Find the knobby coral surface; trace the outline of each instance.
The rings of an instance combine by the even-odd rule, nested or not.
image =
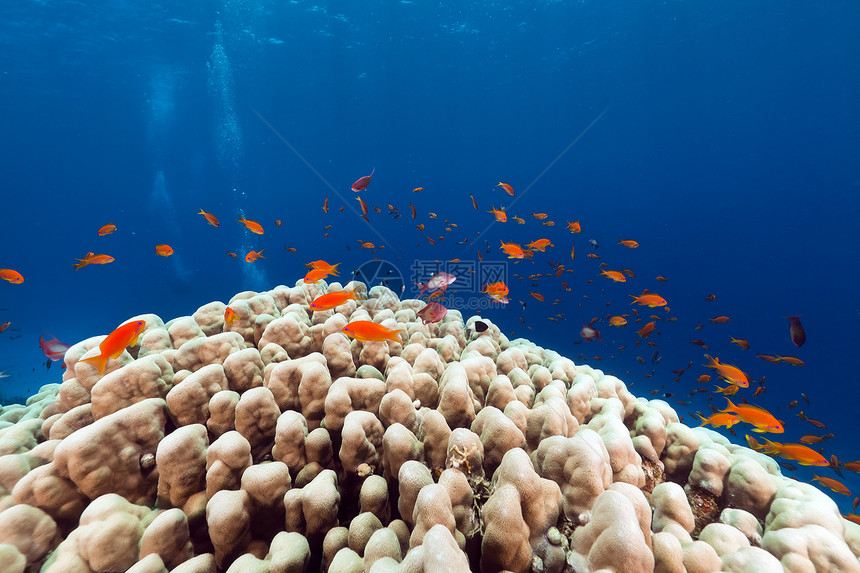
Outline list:
[[[148,325],[136,344],[109,361],[104,376],[80,358],[94,354],[101,337],[86,339],[67,351],[62,383],[45,386],[25,404],[0,409],[0,572],[205,572],[400,571],[682,572],[859,571],[860,526],[842,519],[835,504],[817,488],[782,476],[777,463],[712,431],[685,426],[666,402],[635,397],[620,379],[522,339],[510,340],[493,324],[479,334],[452,308],[440,323],[423,324],[416,314],[426,303],[402,299],[382,286],[299,283],[265,292],[241,292],[228,301],[237,321],[224,324],[225,303],[214,301],[188,315],[165,322],[155,315],[141,315]],[[353,320],[369,320],[403,331],[401,343],[350,340],[341,330]],[[367,300],[347,302],[333,310],[314,312],[308,306],[317,295],[352,287]]]

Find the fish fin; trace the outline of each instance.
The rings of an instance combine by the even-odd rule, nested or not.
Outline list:
[[[95,356],[87,358],[81,359],[80,358],[79,362],[83,362],[90,363],[97,368],[98,368],[100,376],[103,375],[106,368],[107,361],[107,357],[100,354]]]

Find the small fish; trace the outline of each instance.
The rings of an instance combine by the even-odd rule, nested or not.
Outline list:
[[[845,495],[852,495],[849,489],[842,483],[832,478],[819,476],[813,473],[813,481],[817,481],[826,487],[837,493]]]
[[[651,308],[667,305],[667,301],[660,296],[655,294],[649,294],[647,290],[640,296],[629,295],[634,299],[632,304],[638,304],[642,306],[647,306]]]
[[[457,280],[457,277],[449,273],[439,271],[441,272],[435,273],[426,283],[414,283],[421,289],[417,297],[421,297],[427,291],[433,292],[438,290],[444,293],[448,287]]]
[[[497,222],[507,222],[507,216],[504,210],[498,210],[493,206],[491,206],[491,210],[488,212],[493,214]]]
[[[261,251],[252,251],[254,250],[249,251],[245,257],[245,261],[249,263],[253,263],[255,261],[259,258],[267,258],[261,255],[264,249],[259,250]]]
[[[240,215],[241,218],[236,220],[242,223],[247,229],[253,233],[258,234],[264,234],[263,227],[258,223],[254,221],[246,219],[244,216]]]
[[[275,219],[276,228],[277,227],[281,227],[282,223],[283,222],[279,219]]]
[[[50,361],[56,361],[63,360],[66,352],[71,346],[71,345],[63,343],[54,337],[47,339],[45,337],[45,332],[40,337],[39,341],[41,350]]]
[[[348,300],[361,301],[365,300],[356,295],[355,289],[327,293],[319,296],[314,299],[310,305],[311,310],[316,311],[321,311],[333,309],[343,304]]]
[[[513,216],[512,219],[518,224],[523,224],[523,226],[526,222],[524,219],[518,216]]]
[[[719,412],[712,414],[709,418],[704,418],[701,414],[697,414],[697,416],[701,421],[701,426],[708,425],[715,427],[720,427],[725,426],[726,428],[730,428],[741,420],[737,415],[732,413]]]
[[[516,259],[520,259],[524,258],[525,254],[521,246],[515,243],[506,243],[503,241],[501,241],[500,249],[509,256],[507,258]]]
[[[411,216],[413,220],[416,219],[416,210],[415,206],[411,203],[410,204]]]
[[[538,251],[545,252],[546,247],[554,247],[554,246],[549,239],[539,239],[531,242],[527,245],[527,248]]]
[[[12,269],[0,269],[0,278],[12,284],[20,284],[24,282],[24,277],[18,272]]]
[[[796,366],[803,366],[806,364],[802,360],[796,357],[792,356],[775,356],[781,362]]]
[[[405,332],[405,330],[401,329],[392,330],[372,321],[352,321],[343,327],[342,331],[349,336],[363,342],[368,341],[389,341],[402,343],[398,333]]]
[[[771,363],[779,363],[780,361],[779,357],[774,356],[759,354],[758,353],[756,357]]]
[[[745,388],[749,387],[749,378],[742,370],[730,364],[720,363],[718,358],[715,358],[705,353],[705,357],[709,360],[705,367],[715,369],[721,378],[732,384]]]
[[[745,340],[741,339],[736,339],[732,337],[730,337],[730,343],[731,343],[735,344],[741,348],[746,350],[749,349],[749,342]]]
[[[227,254],[233,258],[238,258],[238,254],[233,252],[227,251]]]
[[[789,328],[791,341],[795,346],[800,347],[806,342],[806,333],[799,319],[801,316],[790,316],[786,318],[790,321]]]
[[[472,195],[470,195],[470,196],[474,210],[478,210],[478,208],[476,200],[474,196]]]
[[[580,233],[581,231],[581,226],[578,220],[573,222],[568,222],[567,225],[568,230],[572,233]]]
[[[658,275],[655,280],[659,281],[660,282],[666,282],[668,279],[665,277],[661,275]]]
[[[293,247],[285,247],[285,250],[291,253],[293,253],[297,252],[297,248]],[[259,251],[262,252],[262,251],[263,250]]]
[[[415,313],[421,319],[423,324],[434,323],[441,321],[447,314],[448,310],[441,304],[434,302],[430,302],[423,308]]]
[[[11,324],[11,321],[8,321],[1,324],[0,325],[0,333],[1,333],[7,329]]]
[[[632,249],[634,248],[638,248],[639,246],[638,242],[637,242],[633,240],[618,240],[620,241],[616,244],[619,244]]]
[[[202,215],[206,220],[208,224],[215,227],[219,227],[219,222],[217,218],[213,215],[201,209],[197,214]]]
[[[166,244],[155,245],[155,250],[157,255],[160,256],[167,257],[171,256],[174,252],[171,246]]]
[[[549,214],[543,213],[539,213],[531,212],[531,214],[534,218],[538,220],[542,220],[547,219],[548,215]]]
[[[731,319],[727,316],[718,316],[713,318],[707,319],[712,323],[726,323],[730,321]]]
[[[652,321],[645,324],[641,329],[637,331],[637,336],[641,338],[647,338],[655,328],[656,324],[654,321]]]
[[[423,191],[425,189],[422,187],[415,187],[412,192],[415,193]]]
[[[329,211],[329,207],[328,202],[329,200],[327,196],[325,196],[324,201],[322,208],[322,209],[326,215]]]
[[[104,236],[112,233],[116,231],[117,227],[113,224],[106,224],[100,228],[97,232],[98,236]]]
[[[480,320],[475,320],[473,323],[469,324],[468,329],[473,332],[480,334],[488,330],[489,328],[488,324]]]
[[[366,216],[368,213],[368,207],[365,201],[359,196],[355,199],[359,202],[361,209],[362,213]]]
[[[338,276],[337,268],[340,263],[339,263],[327,268],[315,268],[308,272],[303,279],[304,283],[308,284],[313,283],[328,277],[330,275]]]
[[[596,239],[589,239],[589,244],[594,248],[598,248],[599,246],[599,245]]]
[[[580,331],[580,335],[582,339],[586,341],[597,340],[601,342],[603,341],[600,338],[600,333],[590,325],[583,325]]]
[[[138,320],[125,323],[114,330],[99,344],[99,354],[88,358],[82,358],[79,362],[90,363],[98,369],[101,376],[104,372],[109,358],[117,358],[122,354],[126,347],[135,345],[140,334],[146,326],[145,320]]]
[[[735,405],[727,397],[727,407],[720,412],[730,412],[738,415],[743,422],[748,423],[754,426],[753,432],[760,432],[783,433],[784,429],[782,423],[774,417],[771,413],[764,409],[753,405],[747,404]]]
[[[373,168],[370,175],[362,176],[351,185],[351,189],[355,192],[359,192],[365,189],[369,184],[375,172],[375,168]]]
[[[514,196],[514,191],[511,185],[510,185],[506,183],[500,182],[495,186],[501,186],[504,191],[510,196]]]
[[[74,267],[75,271],[90,264],[100,264],[98,265],[108,264],[114,261],[114,257],[104,254],[95,255],[91,252],[86,255],[84,259],[75,259],[79,261],[79,263],[71,265]]]
[[[620,316],[612,316],[609,321],[609,326],[621,327],[627,324],[628,321],[624,317]]]
[[[224,316],[223,318],[226,325],[231,326],[239,319],[236,314],[232,308],[228,306],[225,309]]]
[[[626,276],[622,272],[609,270],[602,270],[600,274],[616,282],[626,282],[627,280]]]
[[[542,294],[531,291],[529,291],[529,294],[534,298],[539,301],[544,302],[545,298]]]

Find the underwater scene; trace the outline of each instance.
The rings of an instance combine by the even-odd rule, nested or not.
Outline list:
[[[0,233],[0,558],[10,571],[377,571],[514,570],[860,571],[860,478],[858,356],[860,320],[860,56],[858,3],[542,0],[502,2],[195,0],[173,3],[33,0],[0,6],[0,129],[3,221]],[[111,511],[138,521],[126,555],[101,554],[84,542],[84,526],[118,535]],[[98,466],[85,453],[88,442],[116,455]],[[47,479],[64,484],[49,501],[39,493]],[[630,547],[612,546],[609,534],[638,540]],[[276,503],[253,480],[275,485]],[[22,523],[49,530],[42,540]],[[180,477],[171,462],[198,472]]]

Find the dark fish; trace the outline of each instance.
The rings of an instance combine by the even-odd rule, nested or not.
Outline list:
[[[485,331],[489,328],[487,324],[480,320],[475,320],[470,326],[471,329],[476,332],[481,333]]]
[[[593,239],[589,239],[589,243],[592,247],[597,248],[599,247],[597,240]]]
[[[806,334],[804,329],[799,320],[800,316],[790,316],[786,317],[790,322],[790,328],[789,326],[791,341],[795,346],[800,347],[806,342]]]

